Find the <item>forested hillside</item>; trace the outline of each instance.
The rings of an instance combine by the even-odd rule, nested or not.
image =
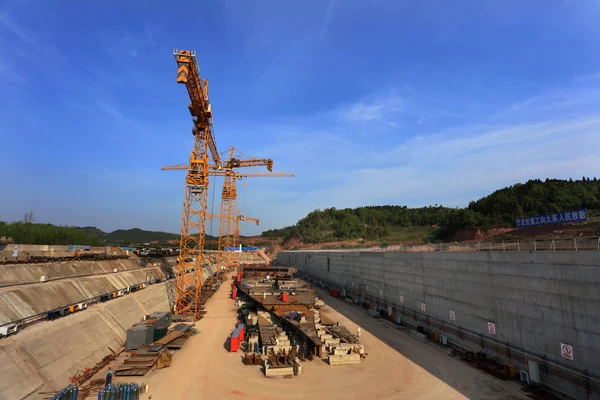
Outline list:
[[[77,244],[82,244],[95,246],[102,245],[125,245],[140,244],[150,242],[165,242],[171,240],[178,240],[180,235],[171,233],[161,232],[147,231],[136,228],[127,230],[118,230],[108,233],[106,233],[95,227],[84,227],[58,226],[47,224],[41,224],[29,222],[17,222],[7,223],[0,220],[0,237],[12,238],[14,243],[40,244],[62,245]],[[207,235],[207,240],[211,238]]]
[[[171,240],[179,240],[179,234],[156,231],[147,231],[137,228],[132,229],[124,230],[117,230],[112,232],[107,235],[107,240],[112,243],[145,243],[155,241],[165,242]]]
[[[518,184],[502,189],[469,204],[467,208],[449,208],[441,206],[433,206],[418,208],[409,208],[402,206],[375,206],[338,210],[334,208],[313,211],[295,225],[281,229],[262,232],[263,237],[273,237],[296,238],[305,243],[317,243],[355,239],[371,240],[385,238],[399,229],[413,227],[436,227],[435,236],[442,239],[451,235],[460,228],[471,227],[512,226],[516,217],[529,216],[581,208],[587,208],[593,215],[595,210],[600,210],[600,181],[596,178],[584,178],[580,180],[531,180],[524,184]]]
[[[78,244],[93,245],[102,245],[105,241],[93,233],[77,227],[59,226],[48,224],[39,224],[20,222],[7,223],[0,221],[0,237],[12,238],[14,243],[38,244],[61,245]]]

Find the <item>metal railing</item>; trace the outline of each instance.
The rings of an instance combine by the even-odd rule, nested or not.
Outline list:
[[[361,248],[333,249],[303,250],[283,250],[286,252],[466,252],[489,251],[600,251],[600,237],[590,237],[588,238],[550,239],[533,240],[521,241],[517,240],[511,241],[487,242],[466,243],[460,242],[440,243],[436,243],[416,245],[397,245],[381,247]]]

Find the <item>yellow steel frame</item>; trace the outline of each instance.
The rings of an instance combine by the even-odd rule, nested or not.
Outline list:
[[[210,150],[214,164],[220,167],[221,163],[216,147],[212,132],[212,109],[208,97],[208,80],[201,80],[195,52],[187,50],[175,50],[174,55],[178,65],[177,82],[186,86],[190,100],[188,108],[193,118],[194,125],[192,132],[194,136],[194,144],[187,169],[180,242],[180,252],[178,260],[175,307],[175,314],[191,314],[195,320],[199,318],[202,283],[202,275],[205,257],[204,248],[206,225],[206,214],[208,199],[209,174],[208,151]],[[190,269],[195,272],[189,274]]]

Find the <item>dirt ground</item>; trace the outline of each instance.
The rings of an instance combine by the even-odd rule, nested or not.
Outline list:
[[[445,354],[440,346],[421,342],[389,324],[373,318],[357,307],[343,302],[320,292],[327,305],[322,311],[355,333],[359,323],[368,358],[357,365],[338,366],[332,367],[320,360],[303,363],[303,375],[287,378],[265,378],[259,366],[245,366],[242,361],[243,352],[229,353],[225,348],[226,339],[233,329],[236,319],[236,309],[229,295],[230,285],[226,284],[207,302],[207,315],[195,325],[201,333],[190,338],[181,350],[175,353],[172,365],[165,369],[153,371],[142,378],[115,377],[115,381],[130,382],[149,382],[149,392],[141,395],[140,399],[238,399],[285,400],[320,398],[331,400],[340,399],[493,399],[528,399],[519,390],[517,384],[503,382],[481,372]]]

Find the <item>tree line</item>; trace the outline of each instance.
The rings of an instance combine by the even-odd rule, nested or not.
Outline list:
[[[409,208],[405,206],[372,206],[338,210],[334,208],[313,211],[294,225],[279,229],[268,230],[262,233],[262,237],[273,237],[296,238],[306,243],[317,243],[353,239],[373,240],[389,236],[395,229],[418,226],[432,226],[436,228],[436,236],[440,239],[444,239],[462,228],[471,227],[511,226],[516,218],[584,208],[591,210],[600,210],[600,180],[583,177],[581,180],[538,179],[504,188],[469,204],[467,208],[450,208],[439,205],[417,208]]]
[[[102,245],[102,241],[98,237],[79,228],[66,226],[57,226],[49,224],[39,224],[28,222],[15,222],[9,223],[0,221],[0,237],[12,238],[13,243],[60,245],[78,244],[95,246]]]

